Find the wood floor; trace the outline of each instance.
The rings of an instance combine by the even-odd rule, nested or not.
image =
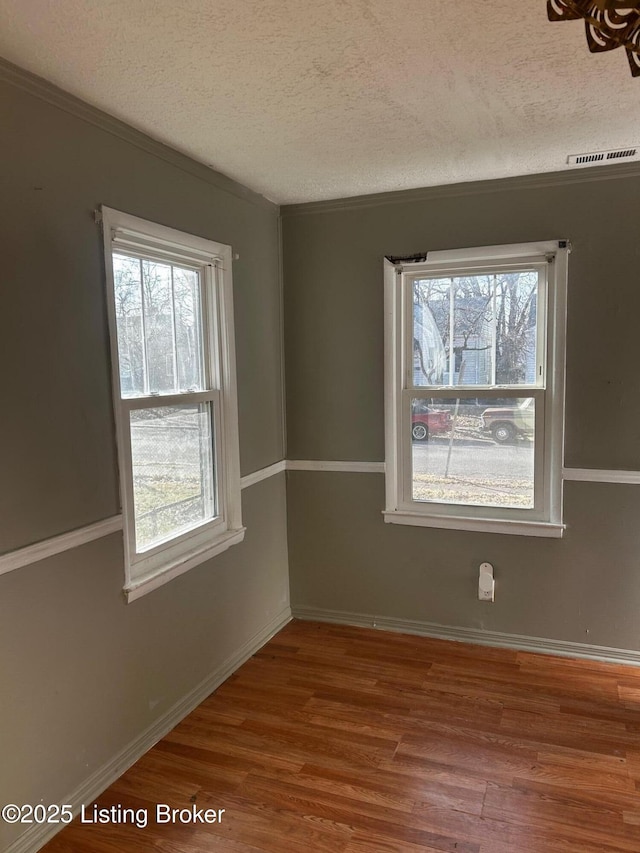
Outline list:
[[[126,853],[143,850],[171,853],[281,853],[549,853],[640,852],[640,669],[486,648],[363,629],[294,621],[279,634],[97,800],[99,806],[149,810],[149,826],[72,824],[45,847],[46,853]],[[156,803],[183,809],[224,809],[220,822],[209,824],[155,824]]]

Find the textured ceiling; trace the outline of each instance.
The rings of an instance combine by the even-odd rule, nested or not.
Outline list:
[[[631,78],[625,53],[589,54],[582,22],[548,23],[544,0],[151,0],[0,0],[0,55],[279,203],[300,202],[482,179],[562,170],[568,154],[640,144],[640,80]]]

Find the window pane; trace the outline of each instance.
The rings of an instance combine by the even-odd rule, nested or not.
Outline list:
[[[118,345],[122,396],[128,398],[156,393],[167,394],[205,389],[204,355],[202,341],[201,294],[200,275],[196,270],[115,254],[113,258]]]
[[[173,315],[171,291],[171,266],[166,264],[144,260],[142,262],[146,350],[148,369],[148,393],[171,393],[175,389],[173,330]]]
[[[496,335],[497,339],[496,362],[496,383],[500,385],[519,384],[534,384],[536,380],[536,314],[538,283],[538,274],[535,270],[515,273],[503,273],[496,276]]]
[[[145,388],[145,364],[143,344],[142,295],[139,260],[115,254],[113,258],[115,306],[121,391],[123,397],[132,397],[144,394]]]
[[[168,538],[213,519],[215,515],[212,427],[210,403],[135,410],[130,417],[136,544],[137,552],[144,551]]]
[[[453,279],[454,301],[454,322],[453,355],[454,367],[453,378],[450,384],[459,385],[494,385],[493,367],[495,358],[494,337],[494,275],[489,275],[460,277]]]
[[[450,330],[450,307],[451,279],[428,279],[414,282],[413,295],[413,366],[414,385],[419,386],[449,384],[449,366],[448,361]]]
[[[174,298],[177,372],[178,376],[177,391],[200,390],[204,389],[203,378],[200,306],[200,284],[198,272],[192,270],[174,267]]]
[[[486,386],[524,384],[534,384],[536,380],[536,314],[538,273],[533,270],[427,279],[423,278],[413,281],[414,386],[438,385],[482,385]]]
[[[419,501],[478,506],[532,509],[534,505],[534,448],[535,402],[533,398],[510,398],[504,402],[497,400],[484,401],[467,399],[458,401],[448,398],[412,399],[412,500]]]

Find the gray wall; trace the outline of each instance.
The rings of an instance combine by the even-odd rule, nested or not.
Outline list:
[[[190,161],[160,149],[113,123],[112,133],[92,114],[44,89],[63,109],[7,82],[0,67],[2,194],[0,229],[2,244],[2,305],[0,312],[3,400],[0,422],[0,554],[117,514],[119,509],[101,238],[92,213],[100,203],[231,245],[241,258],[233,264],[242,474],[250,473],[284,458],[278,212],[275,206]],[[288,608],[285,480],[282,474],[242,491],[246,541],[130,605],[124,604],[122,536],[116,534],[0,577],[0,802],[59,802]],[[0,850],[19,831],[2,824]]]
[[[510,180],[355,200],[283,208],[288,459],[383,461],[384,457],[382,256],[411,254],[422,251],[563,238],[571,240],[567,351],[566,466],[640,470],[640,400],[637,362],[640,250],[640,177],[623,170]],[[383,523],[384,481],[382,474],[288,473],[291,594],[293,607],[338,611],[640,650],[640,585],[638,565],[640,550],[640,486],[565,484],[566,536],[561,540],[404,527]],[[495,564],[497,583],[495,604],[477,602],[477,566],[485,559]]]
[[[299,606],[479,628],[640,650],[639,487],[568,483],[565,497],[566,537],[559,541],[399,527],[382,523],[383,477],[378,474],[288,473],[267,480],[243,491],[245,542],[128,606],[123,603],[122,535],[115,534],[0,577],[0,802],[60,802],[282,613],[288,606],[287,560],[291,561],[293,602]],[[242,473],[249,473],[284,458],[278,209],[242,188],[170,152],[3,67],[0,71],[2,185],[2,308],[0,315],[4,400],[0,428],[0,552],[7,552],[114,515],[119,512],[101,241],[91,213],[100,203],[231,245],[241,255],[234,268]],[[567,461],[568,466],[640,469],[640,399],[636,385],[639,178],[592,182],[514,181],[349,203],[284,209],[288,458],[374,461],[383,460],[383,399],[382,256],[434,249],[566,237],[572,241],[568,328]],[[499,584],[495,605],[480,605],[475,599],[477,563],[494,561]],[[18,834],[18,828],[1,825],[0,850]]]

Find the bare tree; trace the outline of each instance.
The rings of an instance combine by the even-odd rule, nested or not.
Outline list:
[[[444,279],[427,279],[416,282],[414,289],[414,303],[428,308],[435,321],[443,345],[453,363],[454,371],[459,373],[462,364],[469,361],[468,353],[487,353],[482,364],[475,355],[475,363],[479,370],[484,370],[484,381],[479,381],[477,372],[467,371],[468,381],[479,384],[495,384],[518,384],[527,381],[527,371],[532,369],[535,340],[537,274],[532,271],[462,276]]]
[[[144,392],[145,380],[152,391],[187,390],[201,385],[200,342],[200,302],[198,273],[194,270],[118,255],[114,255],[114,283],[121,375],[124,391]]]

